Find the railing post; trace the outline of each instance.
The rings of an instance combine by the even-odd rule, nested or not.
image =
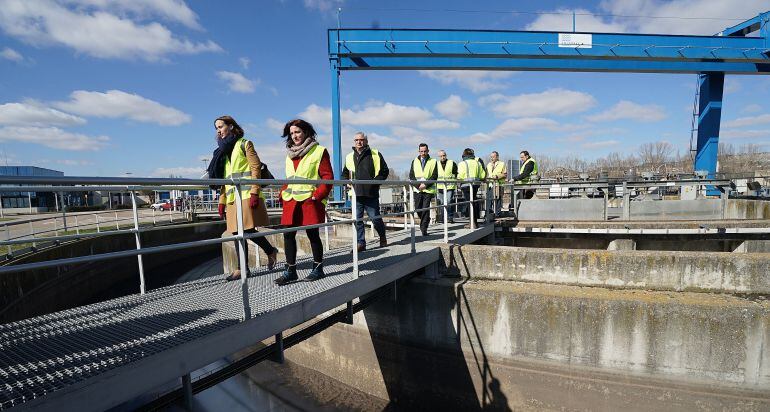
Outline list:
[[[443,208],[442,212],[444,224],[444,242],[448,244],[448,209],[449,211],[448,204],[448,200],[446,184],[445,183],[445,187],[443,191]]]
[[[609,185],[604,192],[604,219],[606,222],[609,218],[608,216],[609,200]]]
[[[6,242],[10,240],[10,232],[9,227],[6,223],[5,228],[6,238]],[[8,246],[7,244],[8,255],[11,256],[12,256],[12,249],[10,243]]]
[[[416,255],[415,232],[415,228],[414,205],[414,191],[410,186],[409,194],[410,214],[409,212],[410,218],[410,233],[411,251],[411,255]]]
[[[3,204],[2,200],[2,196],[0,193],[0,218],[2,218],[4,217]]]
[[[62,201],[62,209],[61,207],[63,221],[63,225],[65,233],[69,230],[68,229],[66,218],[66,211],[64,207],[63,206],[63,193],[61,192],[59,192],[60,197],[61,195]],[[54,197],[56,198],[56,193],[54,193]],[[88,206],[87,203],[86,206]]]
[[[514,182],[511,186],[512,206],[514,219],[515,217],[518,221],[518,192],[520,191],[515,188],[515,184]]]
[[[156,225],[156,221],[155,208],[150,208],[152,209],[152,213],[153,225],[154,226]]]
[[[33,212],[32,210],[31,199],[31,192],[27,192],[28,194],[28,202],[30,216]]]
[[[137,204],[134,191],[130,191],[131,197],[133,214],[134,226],[134,230],[136,246],[137,250],[141,250],[141,244],[139,228],[139,221],[138,217]],[[146,289],[142,255],[137,255],[139,272],[140,280],[140,293],[145,294]]]
[[[116,230],[119,230],[119,224],[118,215],[118,211],[114,212],[115,218],[115,224]]]
[[[409,207],[407,187],[409,186],[404,186],[403,189],[403,196],[404,214],[403,227],[405,233],[408,229],[408,213]]]
[[[96,223],[96,227],[97,233],[100,233],[99,219],[99,215],[98,214],[94,214]]]
[[[55,236],[59,237],[58,236],[58,224],[57,219],[54,215],[53,222],[54,222]],[[66,235],[66,232],[65,233]]]
[[[80,234],[79,227],[78,217],[79,216],[75,215],[76,232],[77,236],[78,235]]]
[[[184,409],[188,411],[193,411],[193,394],[191,378],[189,373],[182,376],[182,380],[183,398]]]
[[[353,278],[359,278],[358,257],[357,230],[357,197],[354,185],[350,185],[351,201],[351,208],[352,218],[354,221],[352,224],[352,242],[353,264]]]
[[[32,248],[34,249],[36,248],[36,244],[34,240],[35,238],[35,234],[33,224],[31,220],[29,221],[30,235],[33,240],[32,243]]]
[[[325,250],[327,253],[330,249],[329,242],[329,226],[325,226],[324,229]],[[328,223],[328,213],[325,212],[325,219],[324,223]]]
[[[242,299],[244,311],[244,320],[251,319],[251,314],[249,300],[248,285],[247,280],[249,272],[247,257],[248,244],[244,236],[243,213],[243,209],[241,193],[241,184],[233,182],[235,193],[236,219],[238,235],[236,242],[238,246],[239,267],[241,275],[240,281],[241,285]]]
[[[272,360],[277,363],[282,364],[285,362],[284,351],[284,343],[283,339],[282,332],[275,335],[275,345],[276,347],[275,352],[272,357]]]
[[[623,181],[623,203],[622,201],[623,208],[623,220],[628,221],[630,220],[630,193],[628,187],[627,182]]]
[[[470,227],[472,230],[476,229],[476,217],[474,213],[475,210],[474,205],[475,201],[473,185],[472,183],[469,183],[470,213]]]
[[[487,223],[491,222],[491,218],[490,207],[494,210],[494,204],[495,200],[494,195],[494,183],[491,184],[487,182],[483,182],[484,204],[488,205],[485,209],[485,217],[484,222]],[[489,196],[491,191],[491,197]]]

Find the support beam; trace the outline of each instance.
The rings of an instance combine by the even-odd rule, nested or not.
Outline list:
[[[721,115],[724,84],[724,73],[704,73],[699,76],[700,95],[699,100],[699,110],[696,153],[695,158],[694,169],[708,171],[708,178],[713,179],[716,172]]]
[[[332,116],[332,124],[333,144],[332,153],[334,174],[335,178],[340,178],[342,171],[341,134],[340,102],[339,85],[339,80],[340,72],[337,59],[332,59],[330,68],[332,92],[332,102],[331,106]],[[343,196],[342,186],[334,186],[334,200],[342,200]]]

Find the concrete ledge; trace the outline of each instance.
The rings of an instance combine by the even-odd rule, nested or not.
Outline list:
[[[605,204],[604,199],[526,199],[520,201],[517,213],[520,220],[537,220],[566,221],[580,221],[605,220]]]
[[[718,199],[699,199],[695,200],[675,200],[653,201],[630,201],[630,220],[713,220],[722,219],[722,201]]]
[[[441,245],[443,264],[441,269],[445,275],[466,277],[476,279],[508,280],[559,284],[659,290],[759,294],[770,294],[770,254],[760,253],[672,252],[661,253],[654,251],[614,251],[507,247],[468,245]]]

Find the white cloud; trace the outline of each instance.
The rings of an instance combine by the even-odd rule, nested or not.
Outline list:
[[[613,121],[622,119],[626,119],[635,121],[654,122],[662,120],[667,117],[665,110],[662,106],[654,105],[642,105],[624,100],[622,100],[614,106],[600,113],[586,117],[587,120],[594,122],[600,122]]]
[[[735,130],[728,129],[720,131],[720,137],[727,139],[738,139],[749,138],[753,139],[762,138],[770,138],[770,130]]]
[[[742,112],[751,114],[753,113],[757,113],[762,111],[762,106],[761,106],[757,104],[749,104],[742,109]]]
[[[422,75],[446,85],[456,84],[475,93],[480,93],[501,90],[509,86],[504,80],[512,76],[515,73],[504,71],[486,71],[464,70],[449,71],[433,70],[421,70],[418,72]]]
[[[67,132],[55,127],[23,127],[9,126],[7,127],[0,127],[0,141],[15,141],[27,143],[39,144],[48,147],[58,149],[76,151],[96,151],[105,147],[109,138],[105,136],[100,136],[94,137],[76,133]]]
[[[372,132],[373,133],[367,133],[367,135],[370,145],[376,148],[385,147],[393,147],[400,146],[404,144],[404,142],[398,139],[388,136]]]
[[[226,71],[220,71],[216,73],[218,78],[228,83],[228,86],[231,91],[241,93],[252,93],[254,92],[259,81],[249,79],[238,73]]]
[[[250,59],[246,57],[242,57],[238,59],[241,66],[244,70],[248,69],[250,64]]]
[[[13,126],[75,126],[85,124],[86,120],[82,118],[47,107],[45,107],[34,101],[30,101],[25,103],[8,103],[0,105],[0,125]]]
[[[428,110],[419,107],[399,105],[388,102],[369,102],[367,106],[358,110],[344,109],[341,114],[341,120],[344,126],[382,126],[386,127],[405,126],[429,130],[446,129],[454,129],[459,127],[458,123],[444,119],[438,119]],[[299,116],[314,125],[317,130],[321,130],[327,133],[331,133],[331,109],[311,103]]]
[[[331,133],[332,124],[331,119],[331,109],[328,107],[324,107],[314,104],[310,104],[303,112],[299,114],[299,117],[311,123],[317,131],[323,130],[328,133]]]
[[[79,90],[71,93],[71,100],[67,102],[60,102],[54,103],[55,107],[78,115],[111,118],[119,118],[124,117],[141,122],[154,123],[165,126],[175,126],[190,122],[191,118],[188,114],[135,94],[131,94],[118,90],[110,90],[105,93]]]
[[[453,94],[446,99],[436,104],[435,107],[436,111],[448,118],[452,120],[457,120],[467,115],[468,114],[470,105],[459,96]]]
[[[460,124],[456,122],[444,119],[432,119],[416,124],[421,129],[429,130],[452,129],[456,129],[460,127]]]
[[[283,133],[283,129],[285,125],[285,123],[280,121],[273,118],[268,118],[265,122],[266,125],[270,131],[275,132],[277,136],[281,136]]]
[[[65,159],[57,159],[59,160],[55,160],[55,163],[68,166],[89,166],[95,164],[92,162],[87,160]]]
[[[304,6],[308,9],[313,10],[317,10],[321,12],[326,12],[340,6],[344,3],[344,0],[304,0]]]
[[[479,105],[490,107],[497,116],[504,117],[533,117],[545,115],[568,115],[588,110],[597,104],[595,98],[589,94],[560,88],[554,88],[540,93],[522,94],[514,96],[508,96],[500,94],[495,94],[479,98]]]
[[[197,29],[202,29],[198,21],[198,16],[181,0],[63,0],[62,3],[77,5],[80,10],[87,11],[97,11],[95,10],[107,11],[116,14],[129,14],[138,19],[145,19],[153,17],[159,17],[168,21],[182,24],[190,28]]]
[[[106,9],[97,7],[95,11],[82,7],[66,8],[67,2],[50,0],[5,0],[0,10],[0,26],[8,35],[37,46],[55,45],[68,47],[80,52],[99,58],[136,59],[151,61],[163,60],[169,54],[191,54],[222,51],[221,47],[212,41],[195,42],[175,36],[168,28],[156,22],[140,23],[129,18],[113,14],[109,8],[118,4],[127,10],[151,12],[155,14],[162,14],[159,9],[170,10],[183,3],[169,0],[157,3],[161,6],[149,6],[155,2],[143,1],[132,7],[128,1],[118,2],[104,2]],[[179,21],[180,15],[177,10],[163,15],[170,18],[174,16]],[[93,1],[95,7],[102,1]],[[191,24],[189,18],[183,20]]]
[[[621,143],[617,140],[604,140],[606,141],[602,141],[590,142],[582,144],[581,147],[587,149],[596,149],[610,147],[620,144]]]
[[[524,132],[534,130],[540,130],[544,129],[549,130],[556,130],[560,127],[559,123],[552,119],[533,117],[535,118],[524,118],[508,119],[495,128],[490,134],[492,137],[502,137],[517,136]]]
[[[195,178],[200,178],[205,172],[204,168],[200,167],[183,167],[169,167],[157,168],[151,172],[151,176],[156,177],[167,177],[174,176],[172,177]]]
[[[725,122],[723,127],[741,127],[757,125],[762,124],[766,124],[770,123],[770,114],[763,114],[761,115],[744,117]]]
[[[526,30],[537,31],[554,31],[571,32],[573,27],[573,19],[572,15],[573,11],[577,14],[576,19],[576,31],[581,32],[599,32],[612,33],[622,32],[626,30],[625,24],[603,21],[601,17],[585,14],[591,14],[588,10],[582,9],[572,9],[561,8],[554,10],[554,14],[546,14],[540,15],[532,22],[526,26]]]
[[[596,14],[584,9],[572,9],[560,8],[553,11],[558,14],[546,14],[540,15],[526,27],[527,30],[572,31],[572,11],[576,12],[576,29],[580,32],[604,32],[712,35],[741,21],[731,19],[747,19],[767,10],[767,0],[673,0],[664,2],[657,0],[605,0],[600,2]],[[625,17],[622,16],[656,16],[664,18]],[[615,16],[601,16],[610,14]]]
[[[24,59],[22,55],[16,51],[10,48],[6,47],[1,51],[0,52],[0,57],[1,57],[8,60],[16,62],[20,62]]]

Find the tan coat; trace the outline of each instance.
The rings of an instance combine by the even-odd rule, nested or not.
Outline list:
[[[244,216],[243,219],[244,231],[262,226],[268,225],[268,216],[264,200],[259,198],[259,208],[253,209],[249,207],[250,198],[244,198],[242,202]],[[255,150],[253,143],[247,140],[245,147],[245,151],[251,174],[251,179],[257,179],[261,178],[261,162]],[[227,231],[233,233],[237,233],[237,209],[234,202],[226,205],[226,211]],[[225,191],[223,185],[220,189],[219,204],[225,204],[226,198],[223,194]],[[259,185],[252,185],[250,194],[259,194],[261,189]],[[240,150],[240,146],[236,145],[235,150]]]

